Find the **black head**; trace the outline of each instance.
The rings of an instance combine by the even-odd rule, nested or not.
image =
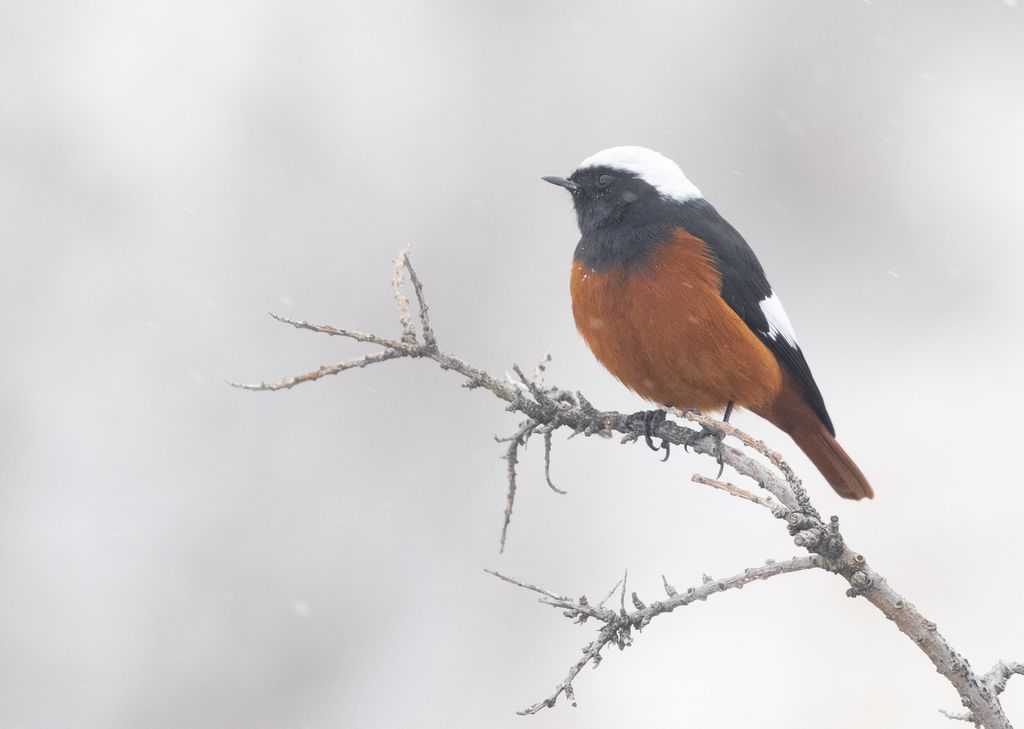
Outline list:
[[[649,249],[668,228],[668,222],[678,217],[680,206],[701,198],[700,192],[685,176],[675,163],[654,151],[640,147],[619,147],[603,151],[585,160],[568,178],[546,177],[541,179],[570,190],[582,238],[576,254],[597,268],[612,263],[628,263],[643,258]]]
[[[616,223],[640,214],[658,203],[661,196],[658,190],[635,173],[606,166],[579,168],[567,179],[552,177],[542,178],[547,181],[567,188],[571,192],[580,231],[585,234],[603,226]]]

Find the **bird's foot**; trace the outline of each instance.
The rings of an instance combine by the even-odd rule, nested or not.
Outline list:
[[[653,441],[654,432],[660,424],[666,420],[666,412],[661,409],[646,411],[641,411],[630,416],[630,419],[634,419],[642,421],[644,428],[644,438],[647,445],[651,450],[656,451],[664,450],[665,454],[661,461],[666,461],[670,454],[670,444],[668,440],[662,438],[662,443],[657,447]]]
[[[689,452],[690,445],[697,440],[705,435],[709,434],[709,429],[702,426],[702,430],[699,434],[695,434],[684,443],[684,451]],[[701,413],[700,408],[690,407],[681,410],[684,415],[694,415],[699,416]]]
[[[694,433],[688,438],[684,448],[691,446],[709,436],[713,438],[716,443],[715,458],[719,466],[719,470],[716,479],[721,477],[724,470],[724,462],[722,456],[722,443],[726,435],[725,431],[717,427],[702,425],[701,430]]]

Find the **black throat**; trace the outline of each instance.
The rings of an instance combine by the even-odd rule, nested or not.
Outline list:
[[[679,201],[659,196],[639,202],[625,214],[596,227],[585,229],[574,253],[574,258],[596,272],[617,266],[632,270],[642,269],[648,264],[653,250],[659,246],[671,243],[674,231],[681,227],[699,238],[708,223],[714,224],[717,213],[711,205],[701,198]]]

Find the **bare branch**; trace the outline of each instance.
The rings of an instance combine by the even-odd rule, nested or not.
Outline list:
[[[499,442],[509,442],[508,449],[503,457],[507,462],[507,476],[508,482],[507,499],[500,539],[499,552],[503,552],[506,544],[507,534],[511,519],[517,486],[517,479],[516,466],[518,462],[518,449],[527,442],[538,424],[532,420],[526,420],[516,433],[506,438],[495,438]]]
[[[614,594],[622,583],[622,578],[616,582],[602,600],[598,603],[598,607],[603,606]]]
[[[566,495],[567,491],[560,489],[553,484],[550,473],[552,442],[552,430],[549,428],[543,431],[544,450],[544,471],[547,484],[551,490],[561,495]]]
[[[707,485],[760,505],[772,510],[778,506],[776,502],[769,497],[762,497],[729,483],[703,476],[699,474],[693,474],[690,479],[696,483]]]
[[[938,709],[939,713],[943,714],[948,719],[968,722],[974,724],[976,727],[981,725],[975,720],[974,715],[969,712],[955,713],[942,709]]]
[[[678,416],[701,425],[701,432],[669,419],[657,424],[650,435],[675,445],[688,445],[695,453],[710,456],[767,490],[779,503],[727,483],[702,477],[695,480],[771,508],[772,515],[784,520],[795,543],[809,552],[802,567],[785,569],[772,564],[679,593],[664,582],[669,599],[646,606],[633,594],[634,612],[625,612],[625,586],[623,580],[619,611],[546,594],[541,601],[563,609],[579,622],[598,617],[606,624],[555,693],[526,712],[552,705],[560,694],[572,699],[572,681],[584,665],[599,663],[604,646],[613,641],[621,648],[629,644],[631,627],[642,628],[652,617],[711,594],[710,590],[731,589],[759,576],[819,566],[842,577],[848,585],[847,596],[865,598],[911,639],[958,692],[971,720],[989,729],[1012,729],[997,698],[1010,676],[1022,673],[1021,664],[1000,664],[984,677],[978,677],[935,627],[844,542],[835,515],[826,523],[814,508],[799,478],[778,452],[732,426],[701,415],[677,412]],[[275,317],[298,328],[384,346],[385,350],[327,366],[271,384],[233,385],[246,389],[271,391],[285,389],[350,369],[398,358],[431,358],[441,369],[459,374],[469,389],[485,389],[505,403],[508,410],[525,416],[526,421],[512,438],[506,455],[509,465],[509,489],[502,535],[504,545],[515,495],[515,467],[519,448],[536,431],[545,435],[545,474],[550,486],[550,437],[554,430],[565,427],[574,435],[619,435],[624,444],[645,436],[643,419],[634,415],[596,409],[582,394],[543,385],[543,372],[549,357],[545,357],[529,379],[516,367],[520,381],[507,382],[437,348],[421,284],[404,250],[397,257],[392,281],[402,334],[400,341],[354,331]],[[405,270],[409,275],[418,302],[423,341],[418,339],[403,288]],[[718,431],[768,459],[768,464],[712,436]]]
[[[271,312],[270,316],[279,322],[291,325],[296,328],[334,336],[340,336],[362,342],[380,345],[389,348],[411,353],[417,349],[401,341],[380,337],[376,335],[347,329],[343,329],[323,324],[315,324],[305,321],[294,320]]]
[[[436,349],[437,345],[434,333],[431,326],[429,315],[429,308],[426,302],[421,282],[411,262],[407,247],[401,251],[395,265],[401,263],[408,273],[417,301],[422,332],[425,345],[430,349]]]
[[[981,678],[983,692],[988,691],[992,697],[998,697],[1005,689],[1009,678],[1015,675],[1024,675],[1024,663],[1010,663],[999,661],[992,669]],[[973,712],[954,713],[943,709],[939,709],[940,713],[952,720],[964,721],[979,726],[983,725],[982,720]]]
[[[809,499],[800,480],[793,470],[777,451],[773,450],[762,441],[753,437],[729,423],[717,420],[696,412],[676,410],[675,413],[679,416],[696,423],[709,430],[716,430],[735,438],[748,447],[763,455],[782,473],[794,496],[802,509],[806,510],[813,509],[810,505]]]
[[[568,676],[557,686],[552,694],[531,706],[516,712],[520,715],[530,715],[535,714],[545,708],[553,708],[559,696],[564,694],[573,707],[577,706],[572,682],[583,668],[592,663],[596,667],[601,661],[600,651],[614,638],[614,629],[607,625],[600,630],[596,639],[584,647],[581,658],[571,667]]]
[[[338,374],[349,369],[364,367],[389,360],[408,356],[405,352],[398,350],[386,350],[381,352],[373,353],[349,359],[335,365],[321,366],[315,370],[282,380],[276,383],[245,384],[241,383],[229,382],[232,387],[254,391],[274,391],[291,388],[304,383],[314,381],[326,376]]]
[[[509,577],[494,570],[484,568],[485,572],[494,576],[504,581],[517,586],[540,594],[555,600],[564,601],[570,600],[568,598],[548,591],[544,589],[531,584],[522,582]]]
[[[402,341],[408,343],[415,343],[417,340],[411,317],[409,302],[403,291],[405,263],[407,259],[407,249],[403,249],[399,254],[394,263],[392,286],[403,334]]]
[[[676,596],[678,592],[674,586],[668,583],[667,579],[664,574],[662,575],[663,587],[667,596],[671,598]]]
[[[672,595],[666,600],[644,605],[633,592],[635,610],[626,612],[624,602],[626,577],[616,583],[608,597],[620,588],[620,607],[618,611],[601,607],[604,601],[596,606],[590,604],[584,596],[577,600],[555,596],[546,590],[500,575],[496,575],[508,582],[547,596],[540,601],[561,610],[565,616],[578,623],[585,622],[587,618],[596,618],[604,623],[596,639],[585,647],[579,660],[571,666],[567,675],[548,696],[518,713],[522,715],[534,714],[545,708],[553,707],[559,696],[565,694],[575,706],[572,684],[582,669],[592,663],[595,667],[600,663],[602,650],[611,642],[623,649],[632,643],[632,631],[643,629],[653,618],[698,601],[706,600],[709,596],[732,589],[740,589],[748,583],[769,578],[777,575],[824,567],[824,561],[818,556],[805,556],[781,562],[770,562],[724,579],[705,581],[700,585]]]
[[[999,661],[996,666],[985,675],[984,679],[990,688],[996,695],[1000,694],[1005,690],[1008,680],[1014,675],[1019,675],[1024,676],[1024,663],[1017,662],[1009,663]]]

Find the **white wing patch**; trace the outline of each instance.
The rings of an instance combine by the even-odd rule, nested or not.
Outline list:
[[[638,146],[623,146],[603,150],[582,161],[577,169],[605,166],[632,173],[652,186],[664,196],[680,201],[703,198],[701,192],[685,175],[677,164],[668,158],[653,150]]]
[[[769,328],[767,336],[774,340],[781,336],[792,348],[798,348],[795,332],[777,294],[772,290],[770,296],[762,300],[759,305],[767,320]]]

